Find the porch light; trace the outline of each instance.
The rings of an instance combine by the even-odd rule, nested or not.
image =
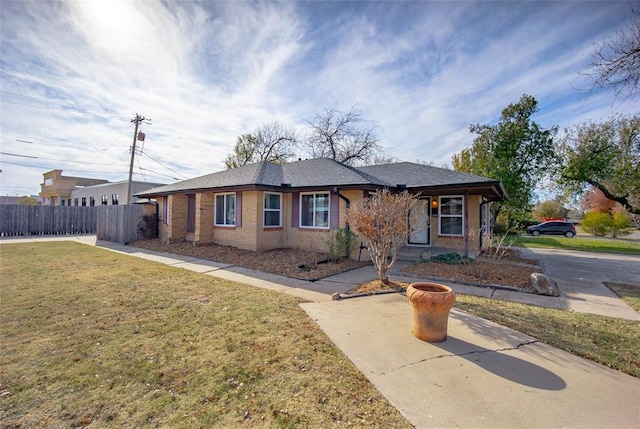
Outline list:
[[[431,203],[432,208],[437,209],[438,207],[438,201],[437,199],[433,199]]]

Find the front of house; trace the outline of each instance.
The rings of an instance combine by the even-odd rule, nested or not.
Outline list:
[[[481,231],[489,216],[489,202],[505,198],[504,191],[499,181],[440,168],[407,162],[365,167],[349,167],[325,157],[281,165],[263,162],[223,171],[137,193],[138,198],[153,198],[157,200],[159,213],[159,236],[164,241],[191,241],[195,244],[213,243],[257,251],[262,251],[279,248],[296,248],[326,252],[328,240],[332,231],[347,227],[345,218],[348,207],[379,189],[388,188],[394,191],[406,190],[418,196],[420,202],[412,209],[424,211],[428,216],[418,216],[425,225],[413,225],[416,231],[409,239],[408,246],[447,248],[475,252],[480,248],[481,235],[473,232]]]

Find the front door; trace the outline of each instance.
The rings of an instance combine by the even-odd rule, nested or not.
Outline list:
[[[412,232],[409,238],[409,244],[416,245],[430,245],[430,232],[429,213],[431,202],[430,197],[420,197],[411,209],[410,212],[410,219]]]

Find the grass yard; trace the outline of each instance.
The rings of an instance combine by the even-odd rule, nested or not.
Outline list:
[[[566,350],[576,355],[586,358],[636,377],[640,377],[640,322],[610,317],[565,311],[479,297],[457,294],[455,306],[460,309],[535,337],[550,345]],[[639,288],[635,288],[637,294]]]
[[[608,287],[622,299],[626,303],[639,313],[640,311],[640,286],[637,286],[608,282],[603,283]]]
[[[232,427],[271,428],[306,427],[411,427],[299,307],[297,298],[70,242],[49,242],[0,245],[0,306],[0,419],[3,427],[45,427],[49,428],[92,427],[142,428],[147,427]]]
[[[505,239],[505,244],[513,243],[511,246],[533,248],[549,248],[610,253],[635,254],[640,255],[640,241],[621,238],[613,238],[591,237],[578,236],[571,238],[560,236],[540,236],[536,237],[530,236],[510,236]]]

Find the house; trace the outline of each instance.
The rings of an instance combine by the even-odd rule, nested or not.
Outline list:
[[[40,195],[44,205],[55,206],[86,206],[126,204],[128,199],[128,181],[112,182],[102,179],[68,176],[62,175],[63,170],[53,170],[43,174],[44,181],[41,185]],[[132,181],[132,194],[163,185],[158,183]],[[133,203],[138,202],[134,198]]]
[[[215,243],[256,251],[263,251],[282,247],[326,251],[331,231],[346,227],[345,217],[348,206],[379,189],[406,190],[419,196],[419,204],[413,209],[426,211],[430,219],[420,216],[426,224],[417,226],[417,232],[411,236],[407,245],[419,248],[440,247],[474,252],[480,248],[481,234],[471,234],[472,230],[479,231],[489,218],[489,202],[505,198],[504,189],[499,181],[436,167],[406,162],[362,167],[350,167],[326,158],[319,158],[280,165],[267,162],[261,162],[211,174],[140,192],[136,197],[157,199],[159,208],[159,236],[166,241],[188,240],[196,243]]]

